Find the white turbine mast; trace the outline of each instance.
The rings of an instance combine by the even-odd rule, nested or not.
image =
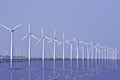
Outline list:
[[[83,61],[84,59],[85,54],[84,56],[85,53],[84,50],[85,52],[84,46],[84,42],[82,41],[80,41],[81,45],[81,49],[82,57],[81,55]]]
[[[91,58],[93,61],[94,57],[94,53],[93,55],[94,51],[94,47],[92,46],[94,46],[92,40],[90,44],[89,44],[91,47]]]
[[[108,45],[107,47],[107,61],[109,58],[109,51],[110,47]]]
[[[37,40],[39,39],[34,35],[31,33],[31,24],[29,22],[28,29],[28,33],[20,40],[23,40],[27,38],[28,38],[28,56],[29,68],[31,65],[30,61],[31,59],[31,37]]]
[[[87,47],[87,58],[88,60],[90,55],[89,48],[89,43],[84,42],[83,44]]]
[[[100,61],[101,57],[101,47],[99,42],[96,46],[97,46],[98,50],[98,58]]]
[[[104,48],[104,59],[107,59],[107,47],[105,43]]]
[[[14,33],[15,29],[16,29],[22,25],[23,24],[18,24],[18,25],[12,28],[9,28],[4,25],[1,25],[1,26],[10,31],[10,37],[11,35],[10,40],[10,57],[11,65],[10,63],[12,69],[12,62],[13,56],[14,50],[13,52],[14,48]]]
[[[77,63],[77,67],[78,69],[78,65],[79,55],[79,45],[83,43],[82,41],[77,41],[75,38],[73,39],[76,45],[76,57]]]
[[[63,62],[63,66],[64,68],[64,64],[65,54],[65,44],[67,44],[67,41],[65,40],[65,36],[63,32],[62,37],[62,42],[59,43],[60,46],[62,43],[62,56]]]
[[[95,48],[95,59],[99,58],[98,57],[98,56],[97,53],[98,55],[98,50],[96,46],[97,45],[92,46]]]
[[[56,30],[55,30],[53,35],[53,39],[48,39],[50,40],[49,43],[52,43],[53,41],[53,54],[54,66],[55,68],[55,64],[56,54],[56,43],[59,44],[59,42],[56,37]]]
[[[47,37],[46,37],[43,30],[42,26],[41,25],[41,30],[42,34],[41,37],[37,43],[40,43],[42,40],[42,58],[43,62],[42,63],[44,68],[44,64],[45,54],[45,39],[51,39]]]
[[[74,40],[77,38],[73,38],[70,42],[70,40],[65,41],[68,42],[66,43],[70,45],[70,64],[72,68],[72,63],[73,55],[72,57],[73,53],[73,46]]]
[[[118,53],[118,51],[116,47],[114,50],[114,59],[117,59]]]

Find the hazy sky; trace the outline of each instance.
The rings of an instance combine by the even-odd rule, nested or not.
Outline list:
[[[28,23],[31,22],[31,26],[33,34],[40,38],[41,34],[40,26],[42,25],[44,29],[46,36],[51,37],[52,37],[53,33],[53,32],[56,28],[58,40],[61,40],[62,34],[64,32],[67,39],[71,39],[78,36],[78,40],[83,40],[90,43],[91,39],[94,43],[102,42],[103,44],[102,45],[106,43],[107,44],[111,47],[116,47],[119,51],[120,45],[119,46],[120,40],[119,36],[120,32],[120,0],[0,0],[0,24],[3,24],[11,28],[20,23],[24,24],[21,27],[15,31],[15,48],[19,48],[23,52],[21,54],[27,55],[27,39],[23,41],[20,40],[27,32]],[[9,40],[10,36],[9,31],[5,30],[4,28],[0,27],[0,53],[2,53],[6,54],[5,50],[9,50],[10,41]],[[40,53],[41,53],[40,44],[38,45],[34,39],[32,41],[32,55],[37,56],[41,56]],[[50,50],[46,50],[46,55],[50,57],[51,53]],[[57,56],[61,55],[60,54],[59,52]],[[52,46],[52,43],[48,45]],[[52,48],[48,48],[51,49],[52,51]]]

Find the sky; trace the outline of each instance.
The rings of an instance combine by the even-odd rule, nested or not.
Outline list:
[[[55,29],[57,33],[57,38],[58,40],[62,40],[62,35],[63,31],[65,34],[65,38],[70,40],[75,37],[78,37],[78,40],[82,40],[86,42],[91,42],[91,40],[96,44],[100,42],[101,42],[101,45],[107,44],[111,47],[116,48],[120,51],[120,44],[119,46],[120,40],[119,36],[120,32],[120,4],[119,6],[120,0],[0,0],[0,24],[6,25],[10,28],[11,28],[21,23],[22,23],[22,26],[15,30],[14,39],[14,48],[20,49],[21,51],[21,55],[23,55],[27,56],[27,48],[28,48],[27,44],[28,40],[26,39],[22,41],[20,39],[27,34],[28,23],[30,22],[31,24],[31,32],[39,38],[41,37],[41,25],[43,28],[46,36],[51,37],[53,37],[53,33]],[[10,33],[2,27],[0,27],[0,53],[4,55],[5,54],[9,54],[5,51],[9,51],[10,45]],[[39,44],[36,43],[36,40],[32,39],[32,56],[41,56],[41,43]],[[48,44],[46,40],[46,47],[47,49],[45,55],[48,56],[52,56],[51,50],[52,51],[53,50],[52,45],[53,47],[53,43]],[[61,48],[57,46],[57,52],[58,52],[57,56],[61,56]],[[68,53],[69,49],[70,48],[66,48],[66,53]],[[69,47],[68,44],[67,47]],[[74,53],[73,56],[75,56]],[[119,57],[120,59],[120,54]]]

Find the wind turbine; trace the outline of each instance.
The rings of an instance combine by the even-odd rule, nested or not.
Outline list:
[[[93,45],[94,47],[92,40],[90,44],[89,44],[91,47],[91,58],[93,61],[94,57],[94,53],[93,55],[94,51],[93,49],[94,49]]]
[[[108,45],[107,47],[107,61],[109,58],[109,51],[110,47]]]
[[[31,37],[37,40],[39,39],[31,33],[31,24],[29,22],[28,29],[28,33],[20,40],[23,40],[27,38],[28,38],[28,56],[29,68],[31,64],[31,62],[30,64],[31,56]]]
[[[67,40],[67,44],[70,44],[70,65],[72,69],[72,61],[73,55],[72,57],[73,53],[73,46],[74,40],[77,38],[73,38],[70,42],[70,40]]]
[[[61,41],[59,45],[62,44],[62,52],[63,50],[62,54],[63,58],[62,56],[63,62],[63,67],[64,69],[64,65],[65,53],[65,44],[67,43],[65,39],[64,33],[63,32],[62,39],[63,39],[62,42]]]
[[[106,58],[107,54],[106,43],[104,46],[103,53],[104,51],[104,59],[108,59]]]
[[[100,52],[101,54],[100,49],[101,47],[99,42],[96,46],[97,46],[98,50],[98,57],[99,61],[101,57]]]
[[[90,56],[89,49],[89,43],[84,42],[83,44],[87,47],[87,59],[89,59],[89,54]]]
[[[95,66],[97,66],[97,59],[98,55],[96,54],[98,54],[98,50],[96,46],[97,45],[92,46],[95,48]]]
[[[81,41],[81,51],[82,57],[81,55],[82,61],[82,68],[84,68],[84,55],[85,57],[84,53],[85,55],[84,43],[85,42]]]
[[[116,47],[114,50],[114,59],[117,59],[117,57],[118,53],[117,55],[118,51]]]
[[[90,47],[89,49],[90,43],[88,43],[84,42],[84,44],[87,48],[87,67],[91,66],[90,65],[89,61],[90,59]]]
[[[44,64],[45,52],[45,39],[51,39],[47,37],[46,37],[43,30],[42,26],[41,25],[41,30],[42,34],[40,40],[39,39],[38,43],[42,41],[42,58],[43,62],[42,63],[44,68]]]
[[[104,62],[105,68],[107,66],[106,61],[107,63],[107,45],[105,44],[103,48],[104,58],[105,59],[104,61],[105,63]]]
[[[56,31],[54,31],[53,38],[54,39],[50,39],[49,43],[53,42],[53,48],[54,46],[53,50],[53,54],[54,66],[55,68],[55,64],[56,54],[56,43],[60,44],[59,43],[59,42],[56,37]]]
[[[1,26],[10,31],[10,59],[11,65],[10,63],[12,69],[12,62],[13,56],[14,50],[13,52],[14,46],[14,40],[13,36],[14,38],[14,33],[15,29],[16,29],[22,25],[23,24],[18,24],[18,25],[12,28],[9,28],[4,25],[1,25]]]
[[[84,49],[85,51],[84,47],[84,43],[85,42],[81,41],[81,46],[82,44],[81,48],[82,56],[82,60],[84,60],[84,52],[85,54]]]
[[[99,62],[99,66],[102,60],[99,59],[103,59],[101,57],[102,52],[101,54],[102,45],[101,47],[99,42],[97,45],[98,51],[98,62],[99,60],[98,64]]]
[[[118,52],[117,48],[114,48],[114,65],[117,70],[117,60]]]
[[[76,57],[77,63],[77,67],[78,69],[78,65],[79,55],[79,44],[84,42],[80,41],[77,41],[75,38],[74,41],[76,45]]]
[[[95,58],[96,60],[98,56],[97,53],[98,55],[98,50],[96,46],[97,45],[92,46],[95,48]]]

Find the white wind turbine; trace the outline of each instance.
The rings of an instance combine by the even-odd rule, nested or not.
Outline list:
[[[53,57],[54,65],[53,65],[55,68],[55,64],[56,54],[56,43],[59,44],[59,42],[56,37],[56,31],[54,31],[53,38],[54,39],[48,39],[50,40],[49,43],[52,43],[53,41]]]
[[[75,38],[74,41],[76,45],[76,57],[77,63],[77,67],[78,69],[78,65],[79,55],[79,44],[81,43],[82,45],[83,41],[77,41]]]
[[[111,59],[113,59],[113,48],[111,48],[110,50],[112,57],[111,55]]]
[[[118,51],[116,47],[114,50],[114,59],[117,59],[118,53]]]
[[[82,68],[84,68],[84,61],[85,57],[84,59],[85,53],[84,42],[82,41],[80,41],[81,47],[81,52],[82,64]]]
[[[114,48],[111,48],[112,59],[114,59]]]
[[[37,40],[39,39],[31,33],[31,27],[30,29],[31,25],[29,22],[28,29],[28,33],[20,40],[23,40],[27,38],[28,38],[28,63],[30,68],[31,62],[30,64],[31,56],[31,37]]]
[[[107,46],[106,43],[103,47],[104,59],[105,59],[104,61],[104,65],[106,68],[107,64],[106,66],[107,58]]]
[[[51,39],[47,37],[46,37],[43,30],[42,26],[41,25],[41,30],[42,34],[40,40],[39,39],[38,43],[42,41],[42,61],[43,59],[42,64],[44,68],[44,64],[45,52],[45,39]]]
[[[87,47],[87,58],[88,60],[90,55],[89,48],[89,43],[84,42],[83,44]]]
[[[10,58],[11,64],[10,64],[12,68],[12,62],[13,56],[14,50],[13,52],[14,48],[14,33],[15,29],[16,29],[22,25],[20,24],[12,28],[9,28],[4,25],[1,25],[1,26],[10,31]]]
[[[90,60],[89,62],[90,58],[90,50],[89,45],[90,47],[90,43],[88,43],[84,42],[84,44],[87,48],[87,67],[91,66],[90,65]]]
[[[70,66],[72,69],[72,61],[73,55],[72,57],[73,53],[73,46],[74,40],[77,38],[73,38],[70,42],[70,40],[67,40],[67,44],[71,45],[70,46]]]
[[[95,62],[95,66],[99,66],[97,64],[98,54],[97,56],[98,52],[98,47],[97,49],[96,45],[92,46],[95,48],[95,60],[96,58]]]
[[[101,47],[99,42],[96,46],[97,46],[98,50],[98,58],[100,61],[101,57]]]
[[[99,66],[102,60],[99,59],[102,59],[101,54],[102,56],[102,50],[101,52],[102,46],[101,47],[99,42],[97,45],[98,51],[98,59],[99,63],[98,61],[99,64]]]
[[[84,58],[85,54],[84,56],[85,52],[83,51],[85,51],[84,47],[84,43],[85,42],[81,41],[81,50],[82,56],[81,57],[83,61],[84,59]]]
[[[107,61],[109,58],[109,51],[110,47],[108,45],[107,47]]]
[[[104,46],[101,46],[101,59],[104,59]]]
[[[107,50],[106,45],[105,43],[103,50],[104,55],[104,59],[107,59]]]
[[[94,47],[92,46],[94,46],[92,40],[90,44],[91,48],[91,58],[93,61],[94,57],[94,53],[93,55],[94,51]]]
[[[92,46],[95,48],[95,59],[97,59],[98,55],[97,56],[98,52],[98,47],[97,49],[96,45]]]
[[[63,39],[62,42],[61,41],[59,45],[63,44],[62,45],[62,55],[63,63],[63,68],[64,66],[65,53],[65,45],[67,42],[65,39],[64,33],[63,32],[62,39]]]
[[[117,70],[117,60],[118,52],[117,48],[114,48],[114,66]]]

